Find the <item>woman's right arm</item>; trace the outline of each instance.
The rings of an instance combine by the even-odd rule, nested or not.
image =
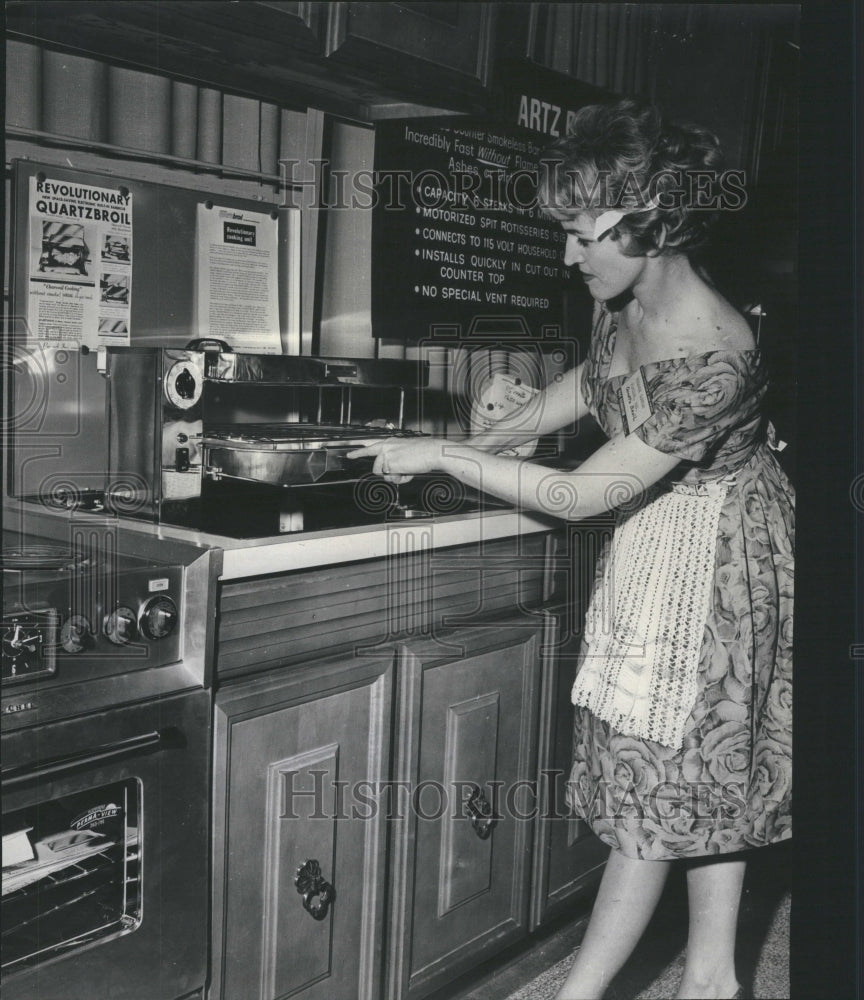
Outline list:
[[[553,381],[527,404],[494,424],[486,430],[470,436],[463,443],[473,448],[487,452],[496,452],[525,443],[573,424],[589,411],[580,390],[584,363],[562,374],[559,381]]]

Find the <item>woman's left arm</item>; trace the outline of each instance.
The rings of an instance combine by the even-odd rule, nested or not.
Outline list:
[[[375,455],[374,472],[386,476],[414,475],[438,470],[450,475],[467,485],[496,496],[515,506],[568,520],[579,520],[599,514],[639,494],[674,469],[681,460],[644,444],[636,434],[615,436],[598,449],[574,471],[563,472],[518,459],[489,454],[466,445],[435,438],[411,441],[393,439],[375,443],[351,453],[349,457]]]

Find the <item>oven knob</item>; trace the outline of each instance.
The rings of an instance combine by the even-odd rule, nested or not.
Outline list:
[[[182,410],[189,410],[200,400],[203,390],[203,373],[192,361],[176,361],[165,374],[164,389],[168,401],[175,407]]]
[[[81,615],[73,615],[62,625],[60,636],[62,648],[68,653],[77,653],[82,651],[88,643],[91,630],[89,621]]]
[[[179,617],[176,605],[172,599],[164,595],[159,595],[150,599],[143,605],[139,617],[139,624],[142,632],[148,639],[161,639],[171,634],[176,627]]]
[[[137,623],[134,611],[126,606],[119,606],[105,618],[103,631],[106,637],[112,642],[118,645],[124,645],[130,643],[135,637],[137,633]]]

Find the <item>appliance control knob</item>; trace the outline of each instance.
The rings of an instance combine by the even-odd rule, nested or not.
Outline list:
[[[176,627],[179,619],[178,610],[173,600],[165,595],[159,595],[151,598],[143,605],[139,617],[139,624],[142,632],[148,639],[160,639],[166,637],[172,633]]]
[[[82,651],[88,643],[91,630],[89,621],[81,615],[73,615],[62,625],[60,636],[62,648],[68,653],[74,654]]]
[[[176,377],[174,384],[175,390],[178,396],[184,400],[190,400],[194,398],[197,388],[197,384],[195,379],[188,368],[184,368]]]
[[[119,606],[110,614],[106,616],[103,630],[106,637],[112,642],[118,645],[124,645],[130,643],[135,637],[137,633],[137,623],[134,611],[127,606]]]

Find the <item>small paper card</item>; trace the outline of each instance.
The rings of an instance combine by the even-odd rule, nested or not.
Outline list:
[[[653,407],[648,393],[647,382],[641,365],[636,371],[624,381],[618,391],[619,401],[626,434],[630,434],[645,422],[653,414]]]
[[[537,417],[536,411],[527,407],[538,394],[538,389],[526,384],[520,379],[510,374],[496,372],[488,377],[481,386],[478,399],[473,406],[470,418],[472,433],[482,430],[487,430],[500,420],[525,408],[524,412],[526,421],[536,421]],[[536,450],[537,440],[531,440],[520,445],[499,451],[498,454],[509,457],[522,456],[530,456]]]
[[[2,867],[4,868],[31,860],[36,856],[28,835],[32,827],[27,828],[2,836]]]

